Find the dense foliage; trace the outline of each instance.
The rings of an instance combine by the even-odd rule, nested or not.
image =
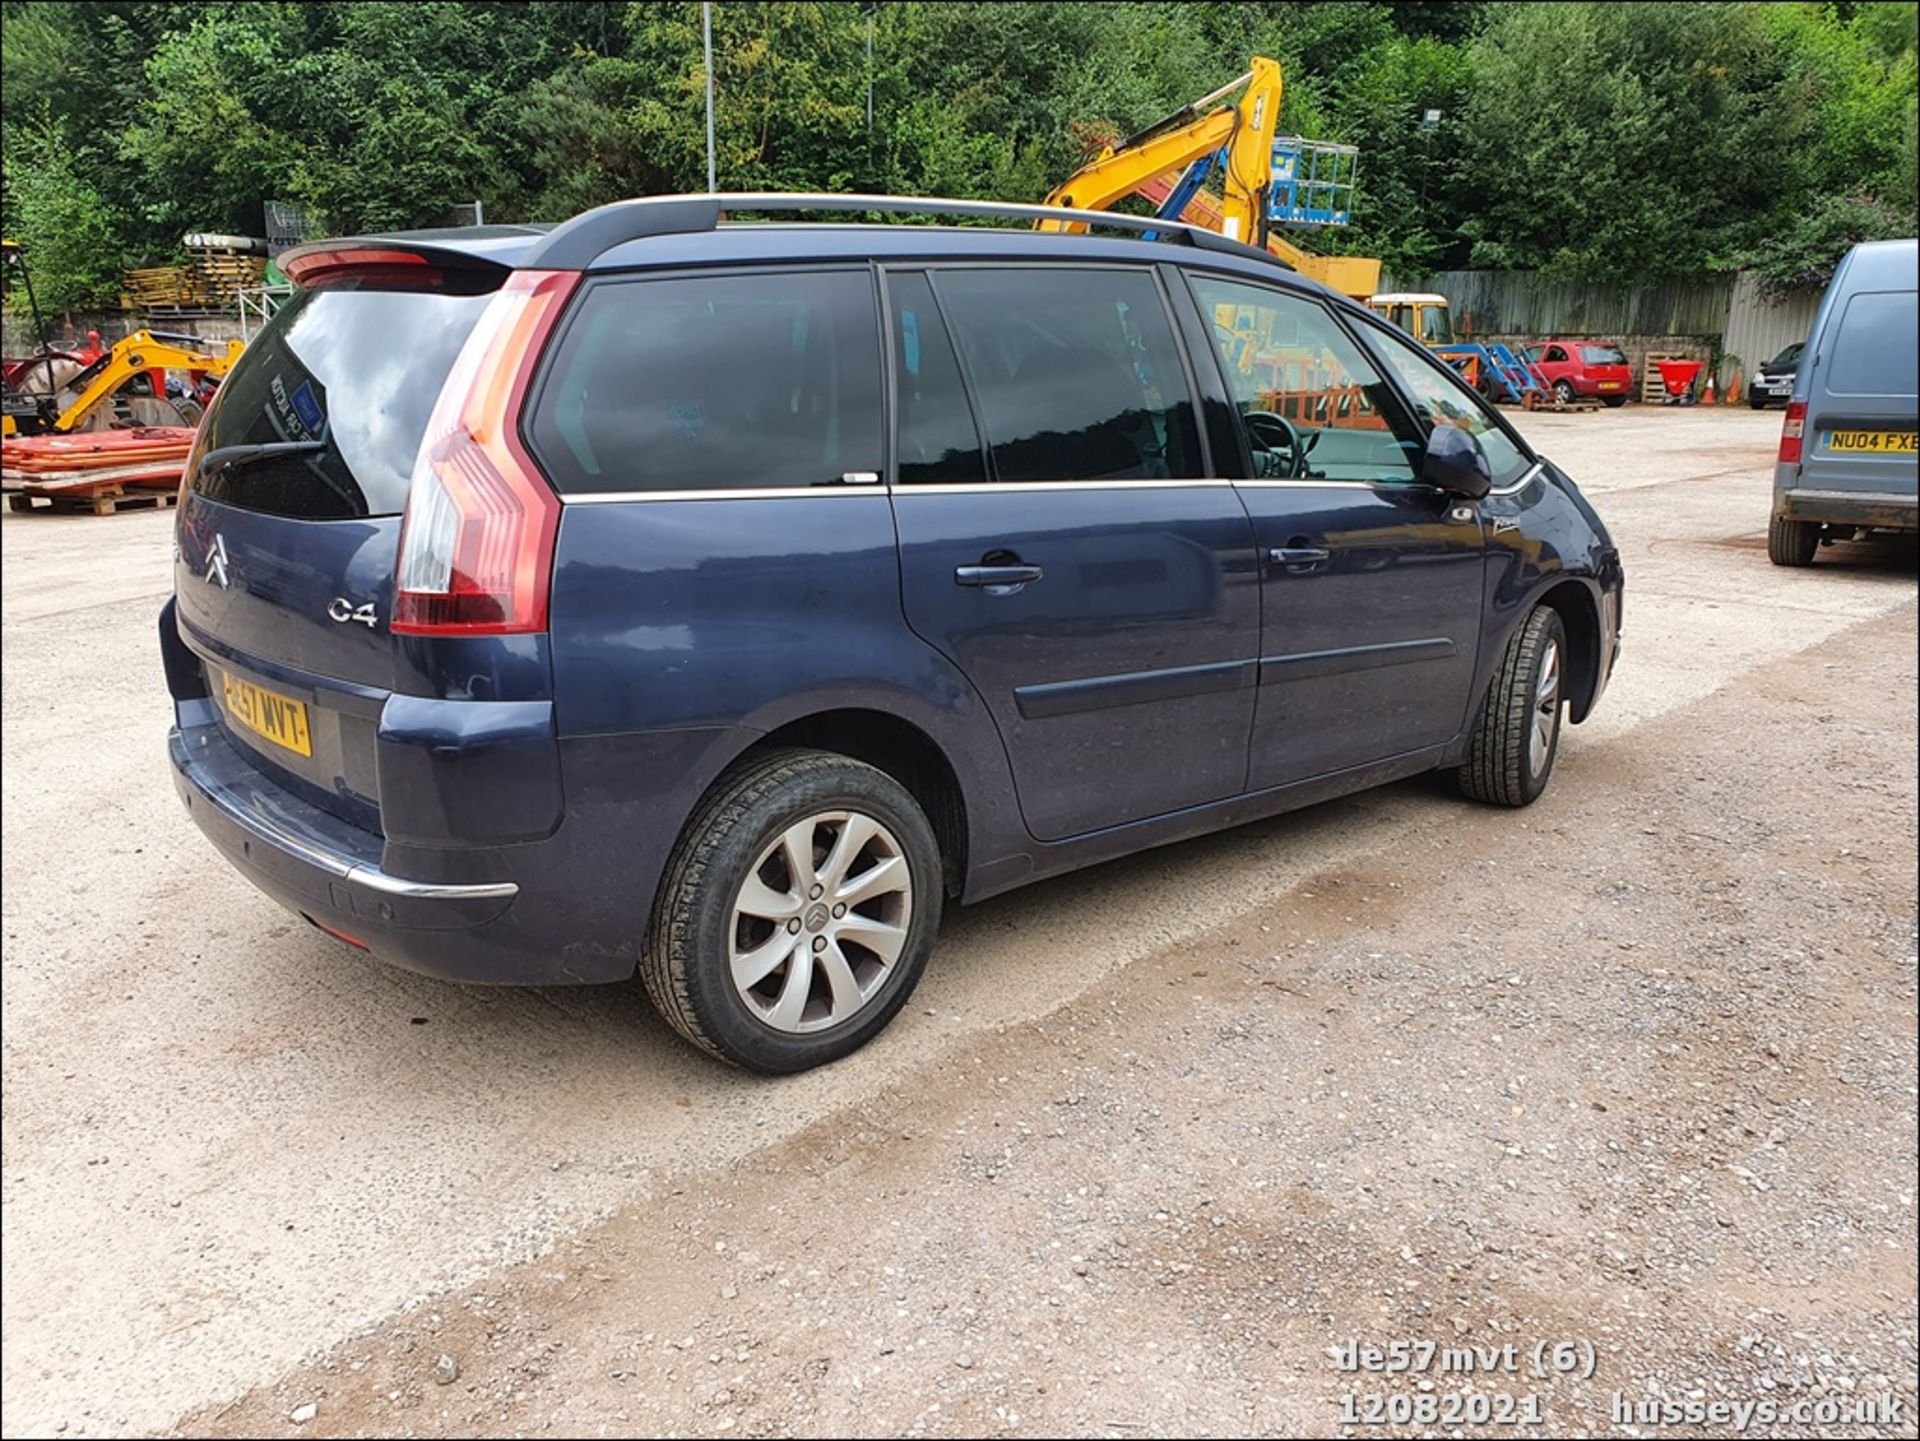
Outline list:
[[[1913,230],[1915,202],[1915,9],[1911,4],[1611,3],[1326,3],[990,4],[898,1],[874,7],[871,69],[866,6],[849,3],[716,4],[714,16],[720,187],[854,189],[1038,199],[1104,138],[1154,119],[1239,73],[1253,52],[1280,58],[1289,79],[1282,128],[1363,147],[1356,224],[1315,244],[1382,257],[1402,277],[1457,264],[1543,269],[1568,278],[1631,280],[1690,276],[1756,259],[1776,289],[1818,284],[1850,236]],[[110,299],[122,266],[166,260],[187,230],[261,233],[263,199],[302,201],[334,231],[445,223],[454,203],[480,199],[490,219],[556,218],[619,195],[703,187],[706,173],[699,5],[408,1],[400,3],[7,3],[3,4],[5,227],[27,247],[43,299],[56,308]]]

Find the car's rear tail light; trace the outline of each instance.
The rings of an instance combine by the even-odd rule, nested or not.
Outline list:
[[[1779,463],[1798,464],[1801,460],[1804,425],[1807,407],[1804,402],[1791,402],[1787,409],[1777,458]]]
[[[451,370],[425,432],[414,466],[403,520],[391,630],[407,634],[500,634],[536,632],[546,629],[552,553],[561,504],[523,447],[516,420],[540,352],[579,277],[576,272],[515,272],[490,301]]]

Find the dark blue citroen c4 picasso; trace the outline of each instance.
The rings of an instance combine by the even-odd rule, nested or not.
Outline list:
[[[264,892],[338,938],[405,967],[457,980],[537,984],[641,980],[670,1024],[710,1053],[765,1072],[793,1072],[849,1053],[890,1022],[925,967],[944,905],[1434,768],[1452,768],[1470,797],[1524,806],[1548,784],[1562,723],[1592,712],[1618,654],[1622,576],[1616,548],[1577,487],[1411,339],[1255,250],[1183,226],[1033,208],[877,197],[733,195],[623,201],[553,227],[497,226],[315,242],[282,259],[298,289],[231,372],[202,425],[177,520],[175,596],[160,618],[177,786],[200,829]],[[1079,222],[1079,231],[802,220],[829,211]]]

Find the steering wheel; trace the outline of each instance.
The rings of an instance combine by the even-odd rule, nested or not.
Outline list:
[[[1297,430],[1289,420],[1273,412],[1255,410],[1246,412],[1242,418],[1254,447],[1254,461],[1259,478],[1272,479],[1295,478],[1303,473],[1306,458],[1319,438],[1319,432],[1315,432],[1304,441]]]

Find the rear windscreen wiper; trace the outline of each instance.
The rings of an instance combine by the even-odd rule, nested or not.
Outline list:
[[[277,456],[310,453],[324,450],[329,442],[322,440],[307,440],[226,446],[207,452],[200,460],[198,471],[200,476],[209,476],[233,467],[246,465],[258,460]]]

